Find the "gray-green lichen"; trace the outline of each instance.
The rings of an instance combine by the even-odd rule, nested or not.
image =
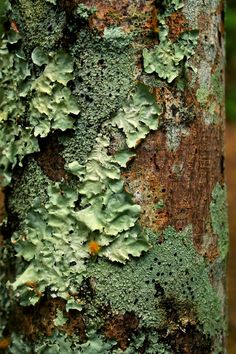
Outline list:
[[[222,259],[225,260],[228,253],[228,226],[227,209],[226,190],[226,186],[221,186],[218,182],[212,192],[212,200],[210,206],[211,219],[211,223],[213,230],[214,234],[218,235],[218,242]]]
[[[187,32],[180,36],[176,42],[172,43],[168,38],[168,32],[162,34],[160,44],[155,47],[152,50],[144,49],[143,53],[144,61],[144,71],[149,74],[153,73],[153,72],[157,73],[160,78],[166,79],[168,83],[171,83],[174,79],[178,77],[182,69],[181,63],[186,57],[186,67],[188,63],[188,59],[193,55],[197,42],[198,34],[195,30],[190,32]]]
[[[13,33],[13,37],[9,39],[9,36],[2,41],[0,49],[0,66],[1,70],[0,75],[1,88],[0,93],[0,149],[1,153],[0,158],[0,169],[3,180],[3,184],[8,184],[11,179],[11,169],[18,164],[18,165],[22,166],[22,159],[28,154],[39,150],[38,143],[36,139],[32,135],[32,127],[26,125],[25,122],[26,108],[24,103],[23,103],[28,91],[29,83],[30,70],[24,54],[19,50],[13,55],[9,50],[7,45],[16,43],[19,38]]]
[[[52,336],[36,341],[35,345],[32,345],[30,342],[26,343],[23,338],[13,333],[12,340],[12,345],[7,353],[15,354],[19,354],[28,353],[33,349],[35,353],[44,354],[71,354],[75,353],[92,354],[109,354],[114,346],[114,341],[106,341],[105,338],[98,334],[94,331],[88,332],[88,338],[86,343],[80,343],[78,336],[74,335],[70,337],[65,334],[58,332],[54,332]]]
[[[96,288],[96,297],[94,302],[106,304],[111,307],[114,311],[125,313],[127,311],[133,311],[139,317],[141,326],[149,328],[164,328],[168,326],[168,331],[175,330],[176,325],[178,329],[188,324],[195,324],[197,328],[208,336],[215,336],[221,329],[221,323],[222,319],[219,317],[221,301],[217,296],[216,292],[212,287],[209,278],[207,269],[203,257],[197,254],[191,240],[192,234],[191,227],[187,228],[181,232],[176,232],[173,228],[169,227],[162,234],[163,238],[161,243],[157,243],[156,239],[156,235],[151,236],[152,240],[152,249],[140,258],[134,259],[124,267],[114,264],[110,264],[106,261],[101,259],[96,263],[91,264],[88,270],[88,274],[95,279]],[[175,313],[178,323],[172,322],[168,323],[168,304]],[[126,289],[125,293],[122,289]]]
[[[21,222],[24,220],[33,204],[36,197],[40,199],[41,203],[44,204],[47,202],[48,198],[45,188],[51,183],[49,179],[42,171],[34,159],[28,159],[27,162],[27,167],[26,165],[23,175],[19,170],[19,175],[13,179],[12,186],[8,193],[7,205],[7,209],[11,210],[11,214]],[[13,220],[10,221],[13,223]]]
[[[13,14],[13,18],[16,22],[19,27],[20,33],[22,34],[23,46],[26,51],[32,51],[35,47],[39,46],[48,50],[50,50],[55,46],[57,46],[58,42],[62,39],[63,35],[63,31],[66,25],[66,13],[58,7],[54,7],[52,1],[42,0],[18,0],[12,6]]]
[[[81,31],[74,45],[71,50],[71,54],[75,59],[75,85],[73,92],[78,102],[81,111],[74,132],[67,137],[60,140],[64,147],[63,155],[67,162],[71,162],[75,160],[83,163],[92,149],[94,142],[103,122],[110,119],[112,114],[122,107],[134,85],[133,79],[135,74],[134,55],[134,50],[131,45],[129,36],[120,30],[114,29],[105,31],[103,38],[88,31]]]
[[[35,77],[32,71],[32,63],[29,64],[22,50],[10,50],[9,45],[18,43],[20,38],[19,34],[11,30],[1,44],[0,50],[1,54],[0,65],[1,69],[0,80],[1,84],[0,99],[0,149],[1,153],[0,164],[1,173],[3,178],[3,184],[9,184],[11,180],[11,171],[17,165],[22,166],[22,160],[28,154],[39,151],[38,140],[34,137],[39,135],[43,137],[47,136],[49,132],[58,129],[63,131],[73,127],[74,120],[70,115],[77,116],[79,112],[78,106],[71,93],[70,89],[66,86],[69,81],[73,79],[73,60],[70,55],[59,51],[55,55],[51,55],[52,58],[47,58],[41,50],[37,48],[32,52],[32,62],[39,66],[47,64],[42,74]]]
[[[196,93],[196,97],[201,106],[204,110],[203,114],[204,120],[206,124],[217,124],[219,119],[218,116],[218,112],[219,108],[222,104],[224,96],[224,86],[222,80],[222,71],[220,65],[212,74],[211,65],[205,61],[203,61],[200,66],[198,73],[199,83],[199,87]]]
[[[96,14],[96,7],[89,7],[83,4],[78,4],[78,7],[77,5],[75,12],[76,10],[76,13],[80,18],[84,20],[88,20],[90,16],[94,14],[95,12]]]
[[[176,41],[172,42],[168,37],[169,29],[165,22],[167,17],[180,8],[184,6],[182,1],[164,1],[166,8],[167,6],[167,11],[163,14],[159,16],[159,24],[160,28],[159,33],[159,37],[160,43],[152,49],[145,48],[143,51],[144,70],[147,74],[156,73],[158,74],[159,78],[166,80],[170,83],[179,76],[183,69],[183,63],[185,60],[184,66],[187,67],[191,65],[187,62],[194,53],[198,40],[198,31],[187,31],[180,35]]]
[[[47,58],[40,48],[35,48],[32,54],[32,60],[36,65],[41,66],[47,64],[43,72],[32,84],[32,90],[34,91],[33,98],[30,103],[29,112],[29,122],[34,128],[34,135],[43,137],[47,136],[49,132],[58,129],[64,131],[67,129],[73,128],[74,121],[70,115],[72,113],[75,117],[79,112],[79,108],[75,99],[72,95],[70,89],[66,86],[69,81],[73,79],[73,60],[71,56],[62,52],[58,52],[50,58]]]

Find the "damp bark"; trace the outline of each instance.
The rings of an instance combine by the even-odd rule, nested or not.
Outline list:
[[[228,243],[226,191],[224,181],[224,2],[216,0],[209,2],[201,0],[126,1],[4,0],[0,8],[1,37],[0,44],[1,85],[0,98],[0,167],[5,207],[1,209],[2,225],[0,269],[0,351],[7,353],[102,353],[165,353],[218,354],[226,352],[225,265]]]

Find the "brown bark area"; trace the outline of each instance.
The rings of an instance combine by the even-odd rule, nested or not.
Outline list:
[[[157,9],[155,4],[155,0],[139,1],[134,4],[132,1],[126,0],[119,1],[113,0],[98,1],[94,0],[75,0],[71,1],[65,0],[61,0],[61,6],[70,11],[78,4],[83,4],[89,7],[96,7],[96,13],[90,18],[89,23],[90,28],[95,29],[101,32],[109,26],[117,26],[121,27],[124,31],[129,31],[137,25],[136,21],[138,21],[140,25],[144,32],[148,31],[157,32]]]
[[[179,231],[183,230],[187,225],[192,224],[196,248],[201,252],[202,238],[208,227],[209,217],[209,208],[211,200],[211,195],[210,193],[217,182],[223,182],[223,135],[222,126],[207,126],[201,122],[201,119],[196,119],[189,129],[189,135],[182,137],[180,145],[176,151],[169,151],[166,142],[166,135],[164,131],[160,131],[150,134],[138,149],[137,155],[128,172],[123,174],[128,190],[133,194],[137,193],[137,189],[143,196],[143,201],[139,200],[138,195],[136,201],[142,206],[143,214],[141,218],[141,222],[143,226],[152,228],[157,231],[162,229],[167,225],[172,225]],[[216,239],[212,236],[212,241],[206,253],[209,260],[214,260],[219,254],[215,243]],[[164,207],[160,210],[155,210],[154,206],[160,198],[164,200]]]
[[[18,328],[20,332],[24,333],[27,339],[33,341],[37,339],[40,334],[50,337],[52,335],[55,328],[54,320],[55,320],[57,314],[57,310],[63,311],[63,314],[67,321],[64,325],[59,327],[62,331],[66,333],[70,336],[73,334],[77,334],[82,342],[86,340],[86,332],[84,320],[82,315],[78,314],[78,311],[74,310],[71,310],[67,313],[65,309],[66,302],[62,299],[50,299],[43,298],[39,303],[34,306],[24,307],[16,306],[13,308],[13,312],[11,316],[11,321],[9,324],[8,330],[11,332]]]

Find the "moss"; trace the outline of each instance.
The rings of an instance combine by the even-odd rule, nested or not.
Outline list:
[[[218,237],[218,242],[220,249],[222,259],[225,260],[228,253],[228,226],[227,211],[226,190],[226,186],[221,186],[218,182],[212,192],[212,200],[210,206],[211,220],[211,224],[214,232]]]

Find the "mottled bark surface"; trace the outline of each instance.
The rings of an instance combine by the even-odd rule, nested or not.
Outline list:
[[[225,303],[225,262],[227,254],[227,228],[226,195],[224,183],[224,14],[223,1],[165,0],[161,1],[31,0],[4,0],[0,6],[1,44],[0,138],[2,183],[5,187],[5,207],[1,241],[0,332],[0,349],[7,353],[71,353],[100,354],[113,353],[140,354],[183,353],[196,354],[225,353],[226,326]]]

